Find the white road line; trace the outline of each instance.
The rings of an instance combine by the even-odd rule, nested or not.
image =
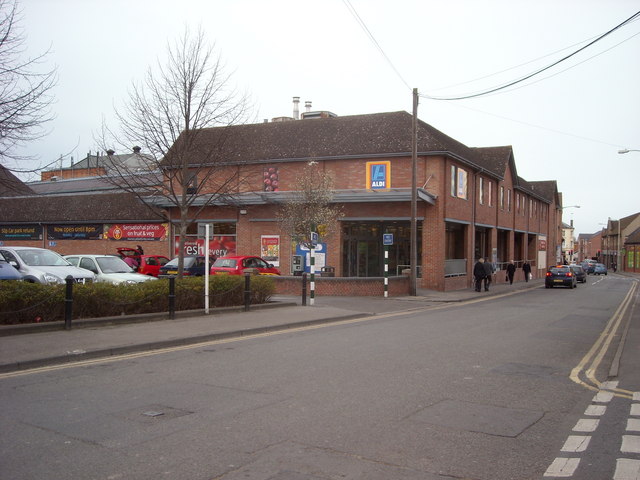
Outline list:
[[[614,395],[612,392],[603,391],[599,391],[594,397],[592,401],[598,403],[609,403],[612,399]]]
[[[640,460],[628,459],[617,459],[616,468],[614,475],[613,480],[640,480]]]
[[[605,414],[607,407],[603,405],[589,405],[585,411],[585,415],[592,416],[601,416]]]
[[[640,419],[631,419],[631,418],[627,420],[627,425],[626,430],[629,431],[640,431]]]
[[[619,381],[606,381],[601,384],[601,389],[606,390],[613,390],[617,388],[619,383]]]
[[[580,419],[576,424],[573,429],[573,431],[582,432],[591,432],[595,431],[599,423],[599,419]]]
[[[552,463],[544,474],[545,477],[572,477],[579,464],[580,460],[579,458],[563,458],[557,457]]]
[[[626,453],[640,453],[640,436],[632,435],[622,435],[622,441],[621,452]]]
[[[640,401],[640,392],[634,392],[633,395],[633,401]]]
[[[561,449],[562,452],[570,452],[574,453],[578,452],[582,452],[586,450],[592,437],[588,436],[572,436],[574,435],[568,437],[565,443]]]
[[[637,404],[635,403],[631,405],[630,411],[630,415],[635,416],[640,416],[640,404]]]

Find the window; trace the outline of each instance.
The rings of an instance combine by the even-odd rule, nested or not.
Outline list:
[[[519,214],[520,212],[520,194],[516,193],[516,213]]]
[[[468,199],[467,193],[468,189],[467,185],[468,181],[468,175],[467,171],[452,164],[451,169],[451,196],[464,199]]]
[[[507,191],[507,208],[510,213],[511,211],[511,191],[509,188]]]
[[[529,217],[531,218],[533,215],[533,200],[531,199],[529,199]]]
[[[488,181],[488,206],[491,207],[493,206],[492,193],[493,188],[492,187],[493,183],[492,181]]]
[[[484,204],[484,180],[481,176],[479,179],[479,196],[478,201],[479,199],[479,204],[482,205]]]
[[[500,186],[500,196],[499,201],[501,211],[502,210],[504,210],[504,186]]]

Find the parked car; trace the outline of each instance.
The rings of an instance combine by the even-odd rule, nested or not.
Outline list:
[[[84,254],[80,255],[70,255],[63,257],[75,266],[92,271],[96,276],[96,281],[114,284],[133,284],[157,279],[154,277],[137,273],[126,264],[120,257],[113,255],[91,255]]]
[[[10,246],[4,247],[0,247],[0,254],[4,259],[21,273],[24,281],[35,283],[48,284],[63,284],[68,276],[72,276],[76,283],[90,283],[95,281],[95,274],[91,271],[76,267],[71,264],[59,254],[53,251],[34,247]]]
[[[158,277],[160,270],[160,268],[170,261],[168,257],[160,255],[150,255],[140,254],[138,250],[131,248],[121,247],[117,249],[117,251],[124,261],[128,256],[133,260],[134,270],[138,273],[145,275],[149,275],[154,277]]]
[[[4,260],[0,259],[0,280],[22,280],[22,274],[17,270],[10,264]]]
[[[592,272],[596,275],[607,275],[607,268],[604,264],[600,263],[596,263],[594,268],[594,272]]]
[[[205,272],[205,256],[184,256],[183,276],[204,276]],[[173,276],[178,275],[178,257],[176,257],[160,268],[159,278]],[[213,264],[215,259],[210,256],[209,263]]]
[[[224,274],[241,275],[248,269],[254,269],[254,272],[263,275],[280,275],[280,271],[272,264],[257,256],[221,256],[213,264],[210,271],[211,274]]]
[[[571,288],[576,288],[577,284],[576,277],[568,265],[556,265],[548,268],[545,279],[545,288],[552,288],[556,286],[565,286]]]
[[[586,283],[587,279],[587,275],[582,266],[580,265],[574,264],[568,265],[576,277],[576,281],[580,283]]]

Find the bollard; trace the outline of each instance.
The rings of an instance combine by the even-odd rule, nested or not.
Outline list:
[[[169,294],[168,298],[169,302],[169,318],[174,320],[175,316],[175,277],[170,275],[169,280]]]
[[[307,293],[307,276],[306,272],[302,272],[302,306],[306,306],[307,302],[306,303]]]
[[[73,303],[73,287],[74,279],[70,274],[65,280],[66,285],[65,298],[65,330],[70,330],[71,328],[72,317]]]
[[[244,300],[244,311],[250,311],[251,295],[250,281],[251,275],[252,274],[244,272],[245,278]]]

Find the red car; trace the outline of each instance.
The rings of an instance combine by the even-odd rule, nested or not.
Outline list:
[[[243,274],[246,269],[255,269],[259,275],[280,275],[280,271],[278,269],[261,258],[256,256],[223,256],[216,259],[210,270],[210,274],[226,274],[239,275]]]
[[[137,249],[121,247],[117,248],[118,254],[138,273],[158,277],[160,269],[160,267],[164,266],[170,259],[164,256],[158,255],[140,255]]]

